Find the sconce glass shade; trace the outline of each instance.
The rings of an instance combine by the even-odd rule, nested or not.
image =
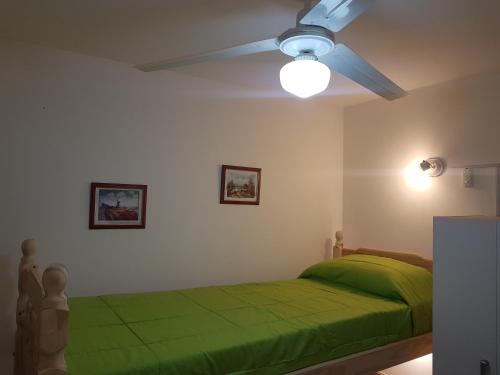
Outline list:
[[[330,81],[331,73],[329,68],[324,64],[315,60],[304,60],[298,59],[287,64],[280,70],[280,81],[283,88],[286,91],[301,98],[307,98],[322,92],[327,88]]]
[[[420,164],[421,158],[420,160],[416,159],[418,160],[413,161],[405,168],[404,173],[404,177],[406,184],[410,190],[417,192],[423,192],[427,191],[431,188],[433,183],[433,179],[424,171]]]
[[[419,192],[424,192],[430,189],[433,183],[434,178],[442,175],[446,169],[446,164],[444,160],[440,158],[428,158],[424,160],[417,159],[410,163],[404,170],[404,177],[407,185],[411,190]]]

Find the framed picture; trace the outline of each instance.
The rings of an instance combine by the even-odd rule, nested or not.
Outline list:
[[[222,165],[221,181],[220,202],[222,204],[236,204],[259,205],[260,195],[261,169],[237,166]]]
[[[89,223],[89,229],[141,229],[145,228],[146,218],[147,185],[114,184],[112,183],[91,183],[91,189]]]

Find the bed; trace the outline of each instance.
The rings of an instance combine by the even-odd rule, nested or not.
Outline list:
[[[342,234],[337,232],[336,252],[345,255],[333,261],[322,262],[307,269],[297,279],[262,283],[251,283],[161,292],[71,298],[67,300],[64,291],[68,275],[62,265],[51,265],[39,278],[35,258],[35,244],[31,241],[23,242],[23,257],[20,264],[18,314],[18,328],[16,337],[15,374],[64,375],[126,375],[130,374],[161,375],[231,374],[236,375],[267,375],[374,374],[378,371],[429,353],[432,349],[432,290],[431,261],[412,254],[363,249],[353,250],[342,249]]]

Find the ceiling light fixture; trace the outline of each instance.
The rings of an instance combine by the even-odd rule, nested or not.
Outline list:
[[[280,72],[280,81],[284,90],[301,98],[307,98],[322,92],[328,87],[331,76],[331,71],[329,67],[323,63],[319,61],[319,58],[329,53],[333,50],[335,45],[333,33],[313,26],[290,29],[280,37],[280,48],[282,52],[294,58],[295,60],[283,66]]]
[[[280,81],[283,88],[286,91],[301,98],[307,98],[322,92],[328,87],[331,75],[330,69],[324,64],[318,61],[317,57],[314,55],[303,54],[298,56],[291,62],[282,67],[280,74]]]

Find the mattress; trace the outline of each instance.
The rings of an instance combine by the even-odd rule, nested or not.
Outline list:
[[[309,278],[301,278],[294,280],[209,287],[174,291],[75,298],[70,299],[70,343],[65,355],[70,375],[119,375],[134,374],[195,375],[199,374],[266,375],[282,374],[312,365],[408,338],[415,334],[415,320],[431,320],[430,314],[416,315],[407,301],[399,298],[389,298],[329,280]],[[430,322],[424,322],[423,326],[430,327]]]

